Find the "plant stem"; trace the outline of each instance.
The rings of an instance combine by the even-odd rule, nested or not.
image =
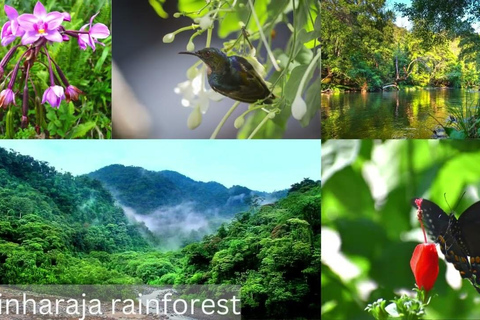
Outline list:
[[[256,14],[254,6],[251,0],[247,0],[250,6],[252,14],[257,25],[259,30],[260,36],[265,45],[266,49],[271,61],[272,61],[272,64],[277,71],[281,71],[281,69],[278,65],[269,45],[263,32],[262,26],[259,21],[258,17]]]
[[[269,119],[269,114],[266,114],[265,118],[263,119],[255,129],[249,136],[247,139],[252,139],[261,128]]]
[[[314,57],[307,68],[307,69],[304,75],[301,80],[296,96],[300,96],[306,81],[306,80],[309,74],[312,70],[316,62],[320,57],[321,53],[321,49],[319,49],[316,56]]]
[[[206,47],[210,47],[211,42],[212,34],[213,29],[211,28],[209,28],[207,32],[207,36]]]
[[[210,139],[215,139],[221,129],[225,123],[226,121],[238,106],[241,103],[238,101],[237,100],[225,115],[220,122],[211,136]]]

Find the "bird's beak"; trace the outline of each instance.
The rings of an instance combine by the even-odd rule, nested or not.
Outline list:
[[[195,52],[179,52],[179,54],[187,54],[197,56],[199,55]]]

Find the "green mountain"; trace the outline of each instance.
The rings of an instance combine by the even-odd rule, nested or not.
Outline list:
[[[287,190],[271,193],[255,191],[242,186],[235,186],[228,188],[216,182],[200,182],[173,171],[150,171],[139,167],[118,165],[110,165],[89,174],[90,177],[97,179],[103,183],[105,187],[111,191],[117,201],[122,205],[127,216],[130,220],[144,225],[154,236],[153,242],[156,246],[166,249],[176,249],[201,239],[204,235],[212,233],[223,223],[231,220],[235,214],[259,205],[272,202],[286,195]]]
[[[115,197],[122,205],[133,208],[139,214],[149,214],[162,207],[167,207],[190,203],[193,210],[211,216],[216,209],[223,216],[230,216],[248,208],[254,199],[259,198],[263,201],[271,202],[286,195],[286,190],[273,193],[254,191],[242,186],[235,186],[228,188],[216,182],[204,182],[196,181],[175,171],[150,171],[140,167],[120,165],[116,164],[105,167],[89,174],[90,177],[100,180],[113,193]]]
[[[149,247],[140,232],[147,234],[150,232],[141,226],[130,224],[119,206],[115,205],[113,197],[98,181],[86,176],[75,177],[68,173],[60,173],[46,163],[37,161],[30,157],[0,148],[0,283],[72,283],[61,275],[74,266],[78,270],[75,259],[68,260],[72,255],[80,255],[95,251],[111,253],[129,250],[143,250]],[[58,276],[46,271],[61,269]],[[35,272],[27,272],[32,266],[38,267]]]

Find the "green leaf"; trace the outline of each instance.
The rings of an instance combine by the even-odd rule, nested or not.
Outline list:
[[[98,60],[94,68],[95,72],[100,72],[102,67],[103,66],[105,61],[110,53],[110,49],[109,47],[105,47],[102,53],[102,56]]]
[[[166,1],[164,0],[149,0],[150,5],[151,5],[156,12],[160,17],[165,19],[169,16],[167,12],[165,12],[162,6],[162,4]]]
[[[179,11],[188,13],[192,12],[196,12],[201,9],[205,6],[205,1],[203,0],[179,0],[178,5]],[[197,15],[195,14],[190,14],[189,17],[197,17]]]
[[[69,138],[78,138],[83,137],[91,130],[95,128],[96,124],[94,121],[91,121],[84,124],[81,124],[77,126],[73,129],[69,135]]]
[[[297,42],[296,46],[304,45],[310,49],[320,44],[318,40],[320,36],[320,15],[318,14],[319,10],[314,1],[311,2],[307,1],[300,1],[299,6],[296,10],[296,20],[295,25],[300,32],[297,36]]]
[[[320,90],[321,84],[318,78],[309,88],[306,93],[306,97],[307,111],[304,117],[302,118],[301,123],[302,126],[305,127],[309,124],[311,120],[317,113],[320,109]]]
[[[271,120],[268,120],[256,134],[253,138],[256,139],[277,139],[282,138],[285,128]],[[257,111],[251,116],[246,119],[245,123],[239,131],[236,138],[243,139],[248,138],[262,120],[266,117],[266,113],[261,110]]]
[[[454,128],[450,127],[444,127],[445,131],[449,137],[450,138],[452,139],[463,140],[467,138],[467,136],[464,131],[460,131]]]
[[[288,106],[292,104],[298,89],[300,82],[306,71],[308,67],[307,65],[303,65],[296,67],[292,72],[288,81],[285,87],[284,93],[284,97]]]
[[[312,50],[306,48],[305,46],[301,46],[300,49],[300,50],[295,58],[296,62],[297,61],[301,64],[306,64],[308,65],[312,60],[314,56]]]

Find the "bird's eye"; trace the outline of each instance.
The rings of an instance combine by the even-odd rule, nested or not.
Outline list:
[[[205,52],[205,57],[207,57],[207,58],[211,56],[211,53],[208,51]]]

